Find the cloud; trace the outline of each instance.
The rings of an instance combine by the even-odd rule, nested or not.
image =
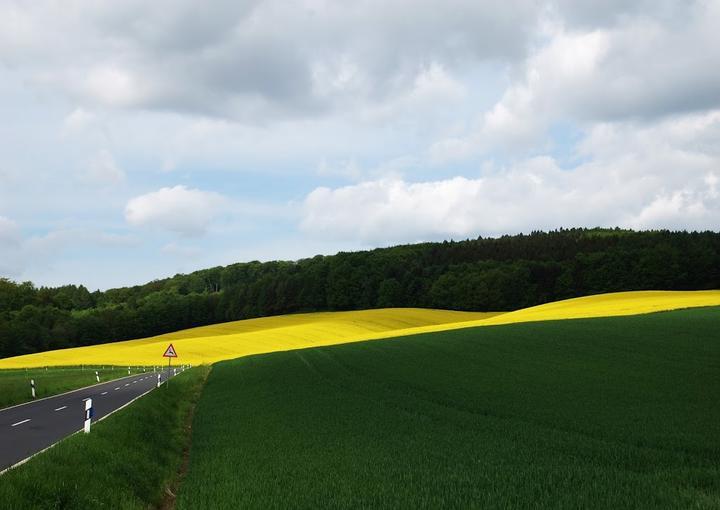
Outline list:
[[[380,179],[337,188],[320,187],[311,192],[304,201],[301,229],[311,235],[323,238],[352,239],[368,244],[389,244],[394,242],[493,235],[572,226],[620,226],[638,228],[715,229],[720,222],[720,159],[716,145],[702,139],[720,127],[720,110],[703,114],[694,114],[678,119],[669,119],[657,125],[607,123],[596,127],[581,141],[579,150],[586,161],[568,170],[562,169],[552,157],[544,156],[525,159],[506,168],[473,178],[461,177],[423,182],[408,182],[402,179]]]
[[[581,22],[582,29],[567,23],[575,18],[586,19],[583,14],[605,9],[581,3],[574,9],[557,11],[545,22],[540,43],[526,58],[519,77],[506,89],[495,105],[483,114],[478,124],[463,136],[454,136],[435,142],[429,151],[435,161],[449,161],[500,148],[511,154],[535,150],[547,142],[549,128],[558,123],[592,124],[597,122],[650,121],[670,116],[720,108],[720,74],[715,70],[720,64],[720,34],[715,27],[720,15],[720,5],[716,2],[692,2],[682,8],[677,4],[666,2],[665,8],[640,14],[634,9],[606,9],[614,15],[615,23],[597,23],[594,29]]]
[[[124,171],[118,166],[114,158],[110,152],[106,150],[99,150],[89,162],[85,172],[82,177],[86,180],[96,183],[111,185],[115,185],[123,182],[126,176]]]
[[[677,111],[688,111],[718,106],[718,75],[713,71],[720,55],[716,26],[720,11],[717,2],[596,2],[511,0],[505,1],[448,0],[441,6],[434,0],[365,0],[354,2],[219,1],[199,11],[194,1],[171,1],[106,3],[80,1],[72,8],[47,0],[30,3],[7,2],[0,11],[0,59],[13,68],[27,70],[32,83],[69,94],[84,107],[103,106],[122,109],[161,110],[232,119],[260,125],[280,119],[321,116],[382,107],[413,94],[453,93],[456,77],[483,62],[502,62],[512,67],[525,63],[525,76],[509,90],[487,122],[504,128],[527,107],[537,113],[554,106],[589,117],[604,119],[629,115],[649,116]],[[602,54],[592,53],[597,42],[603,43]]]
[[[68,282],[54,273],[57,266],[65,260],[63,255],[71,253],[70,261],[77,262],[97,248],[104,250],[115,251],[120,248],[138,248],[139,239],[131,235],[106,232],[92,228],[70,227],[60,227],[41,234],[23,235],[19,225],[13,220],[0,216],[0,277],[24,278],[29,271],[45,274],[52,274],[55,281]]]
[[[532,0],[513,0],[501,3],[451,0],[441,8],[432,0],[368,0],[341,4],[326,1],[290,2],[279,0],[232,2],[222,0],[198,11],[196,2],[154,1],[152,6],[136,1],[113,3],[79,2],[72,8],[41,0],[30,5],[11,1],[0,13],[0,60],[14,67],[27,68],[42,63],[32,74],[33,82],[63,91],[85,106],[163,110],[262,123],[273,119],[315,116],[343,110],[352,105],[380,105],[405,95],[407,87],[434,88],[450,82],[425,84],[428,67],[434,63],[451,73],[475,61],[521,57],[539,8]]]
[[[592,0],[555,0],[549,5],[567,24],[581,28],[606,27],[613,26],[625,22],[629,19],[639,17],[670,21],[681,19],[688,6],[697,2],[687,2],[671,0],[635,0],[631,2],[624,0],[606,0],[599,2]]]
[[[346,3],[327,0],[218,0],[199,9],[194,0],[75,2],[5,0],[0,6],[0,106],[7,122],[0,124],[0,213],[19,222],[3,240],[1,263],[40,282],[86,281],[122,283],[122,273],[144,278],[167,270],[169,254],[189,268],[252,256],[241,244],[270,259],[407,241],[493,234],[572,224],[645,227],[717,228],[720,167],[720,31],[720,5],[717,1],[467,0],[361,0]],[[198,245],[204,254],[200,260],[190,257]]]
[[[63,125],[66,133],[80,133],[92,125],[96,118],[95,114],[82,108],[76,108],[64,118]]]
[[[150,227],[169,231],[186,236],[196,236],[204,234],[213,220],[222,212],[223,205],[227,203],[227,199],[218,193],[196,190],[180,185],[171,188],[167,187],[133,198],[127,204],[125,210],[125,217],[127,222],[134,226]]]
[[[89,97],[104,105],[122,107],[140,105],[150,93],[143,89],[143,83],[132,72],[115,65],[102,65],[88,71],[84,86]]]

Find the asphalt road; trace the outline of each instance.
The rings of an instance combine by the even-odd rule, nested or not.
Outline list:
[[[138,374],[80,389],[60,395],[0,410],[0,472],[10,467],[79,430],[83,430],[85,406],[85,399],[92,398],[94,413],[93,423],[156,387],[158,373],[150,373]],[[161,374],[163,383],[166,379],[167,370]]]

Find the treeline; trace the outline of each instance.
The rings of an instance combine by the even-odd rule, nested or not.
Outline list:
[[[90,292],[86,287],[71,285],[55,288],[37,288],[29,282],[19,284],[0,278],[0,357],[154,335],[190,327],[246,318],[298,312],[362,309],[380,307],[429,307],[463,310],[510,310],[566,298],[615,291],[649,289],[720,289],[720,234],[712,232],[695,233],[660,231],[642,232],[596,229],[573,229],[457,242],[426,243],[304,259],[294,262],[250,262],[208,269],[132,287]]]

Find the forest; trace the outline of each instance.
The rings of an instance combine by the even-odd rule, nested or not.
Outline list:
[[[614,291],[720,289],[720,233],[710,232],[633,231],[617,229],[564,229],[556,231],[458,241],[432,242],[315,257],[296,261],[248,262],[201,270],[135,286],[92,292],[80,284],[51,288],[0,278],[0,357],[149,336],[195,326],[277,314],[390,307],[424,307],[480,311],[511,310],[561,299]]]

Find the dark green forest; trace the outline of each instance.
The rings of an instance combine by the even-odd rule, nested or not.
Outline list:
[[[241,263],[183,274],[137,286],[91,292],[83,286],[42,287],[0,279],[0,357],[149,336],[200,325],[262,316],[311,311],[364,309],[380,307],[423,307],[483,311],[511,310],[566,298],[607,292],[650,289],[683,290],[720,288],[720,233],[706,232],[634,231],[597,229],[573,229],[454,242],[423,243],[289,261]]]

